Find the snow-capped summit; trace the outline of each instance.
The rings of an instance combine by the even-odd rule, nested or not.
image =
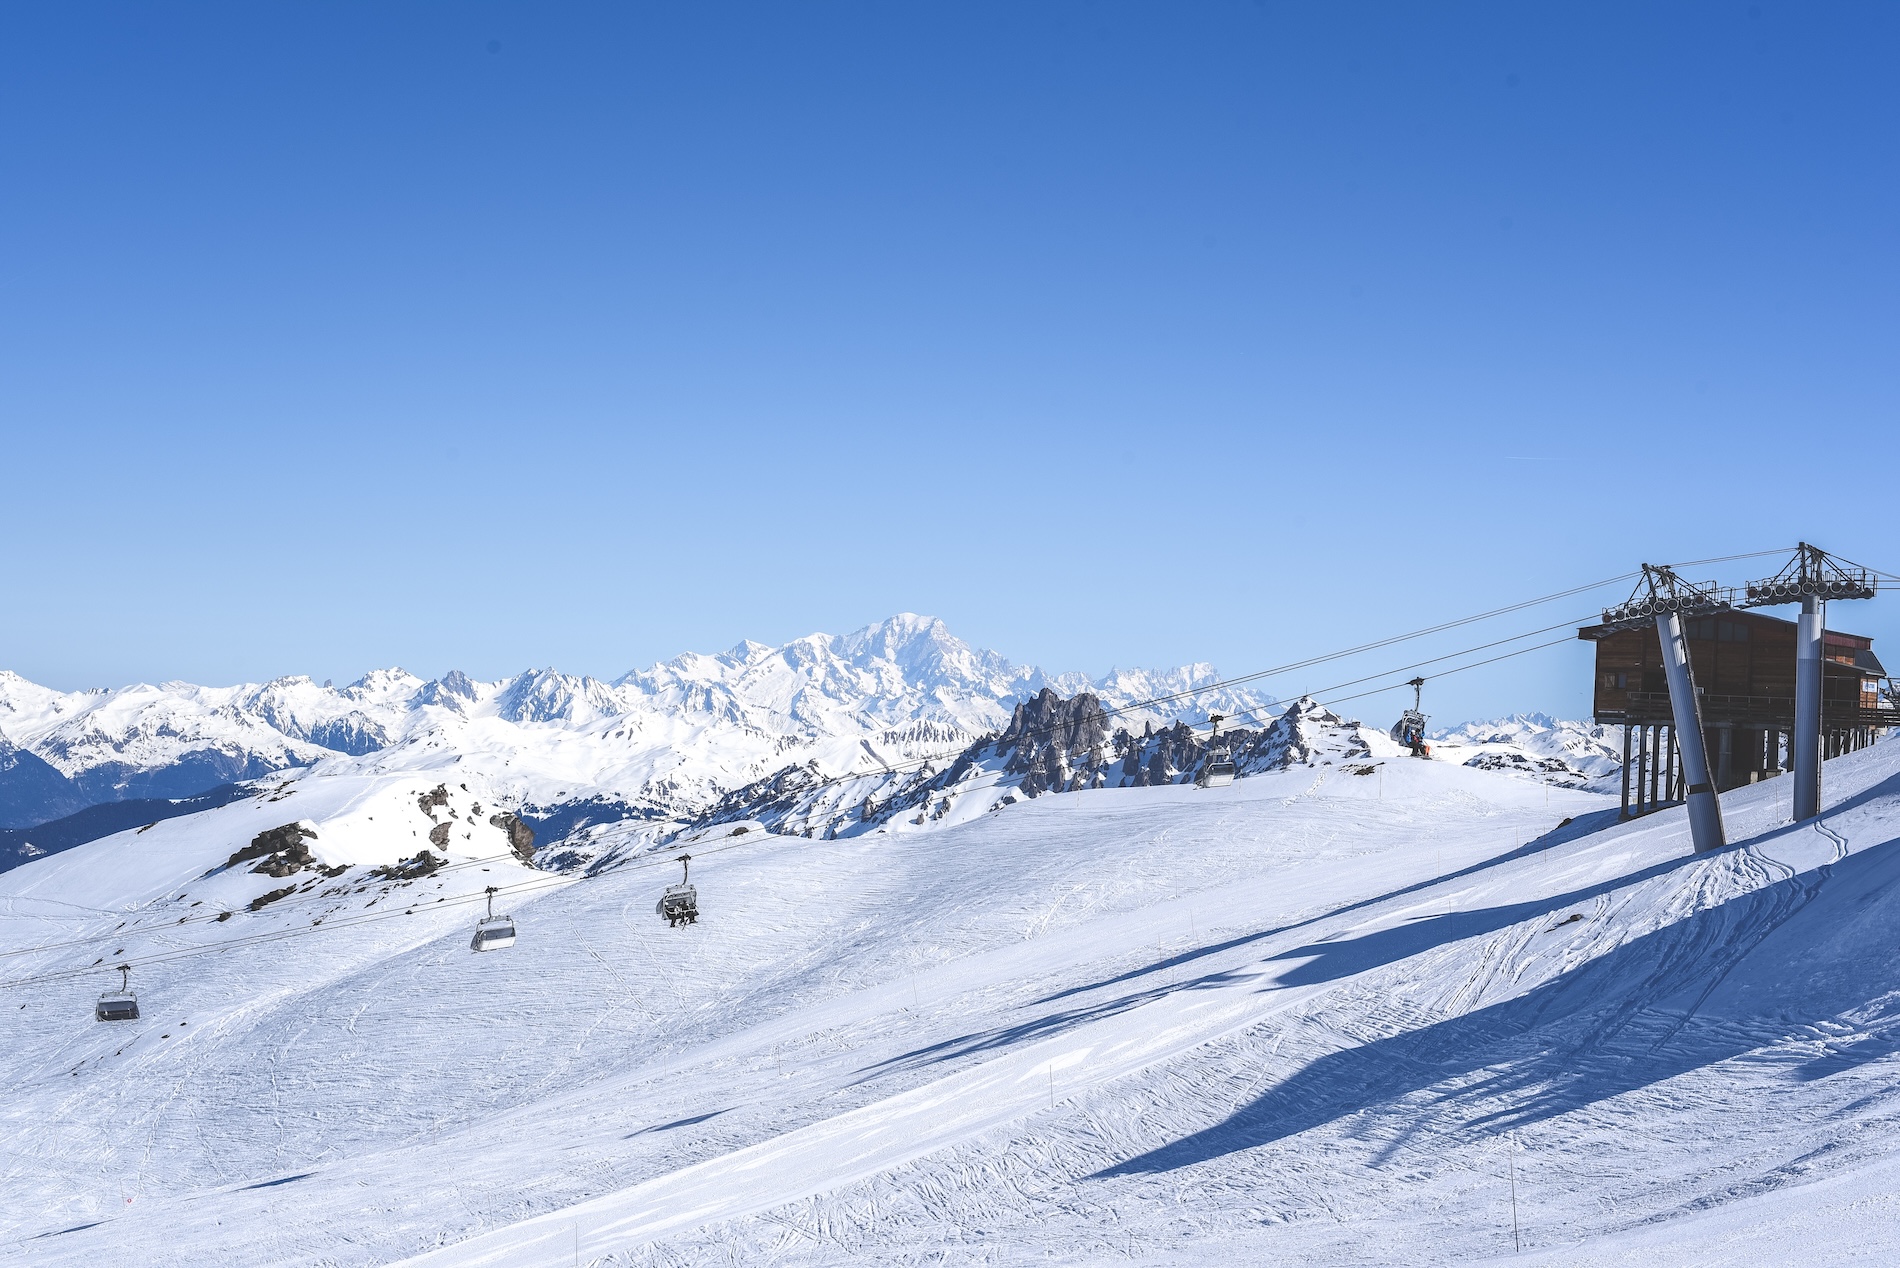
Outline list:
[[[722,714],[770,731],[841,733],[926,720],[947,723],[972,735],[1003,725],[1015,701],[1045,685],[1041,671],[1015,665],[997,653],[975,649],[950,633],[941,620],[905,613],[843,636],[812,634],[773,648],[746,641],[721,656],[687,655],[623,677],[616,683],[631,704]]]
[[[1621,768],[1619,729],[1579,721],[1556,719],[1545,713],[1518,713],[1506,718],[1469,722],[1431,732],[1430,739],[1437,756],[1482,768],[1511,771],[1578,785],[1613,777]]]
[[[319,766],[328,772],[433,769],[450,764],[484,771],[519,804],[545,806],[591,797],[660,817],[689,814],[788,765],[814,763],[834,774],[957,751],[1007,723],[1016,705],[1045,688],[1094,691],[1113,712],[1165,696],[1162,703],[1127,712],[1133,726],[1265,710],[1271,697],[1216,689],[1212,666],[1114,671],[1097,685],[1080,673],[1055,677],[964,642],[938,618],[902,613],[845,635],[813,634],[773,647],[747,640],[720,654],[688,653],[610,682],[543,667],[486,683],[455,669],[432,681],[398,668],[377,669],[342,689],[300,675],[218,689],[179,682],[64,694],[0,670],[0,731],[63,778],[56,788],[37,768],[0,771],[0,827],[34,825],[92,803],[131,797],[183,797],[287,768]]]
[[[623,701],[608,684],[590,677],[569,675],[550,669],[527,671],[508,682],[495,696],[498,716],[510,722],[557,722],[582,725],[623,712]],[[472,686],[465,677],[454,687],[442,683],[444,694],[460,696],[463,688],[471,688],[467,695],[473,699]]]

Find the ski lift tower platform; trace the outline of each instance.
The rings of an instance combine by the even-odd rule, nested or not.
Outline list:
[[[1793,769],[1792,735],[1795,727],[1797,623],[1748,609],[1766,598],[1714,590],[1728,606],[1686,614],[1683,625],[1717,792],[1756,782]],[[1577,637],[1595,644],[1593,718],[1598,724],[1624,727],[1623,807],[1625,816],[1642,815],[1684,799],[1680,747],[1671,706],[1661,642],[1650,612],[1615,612],[1625,619],[1581,627]],[[1869,637],[1830,630],[1825,635],[1823,709],[1824,751],[1829,757],[1867,746],[1879,731],[1900,724],[1900,711],[1879,690],[1886,673]]]

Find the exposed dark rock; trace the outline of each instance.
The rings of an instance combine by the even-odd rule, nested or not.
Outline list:
[[[1010,722],[995,742],[1002,749],[1016,749],[1019,755],[1028,752],[1070,754],[1085,754],[1100,748],[1109,738],[1109,726],[1099,701],[1093,694],[1082,693],[1066,701],[1050,688],[1044,688],[1034,699],[1017,704]],[[1027,769],[1027,761],[1021,766],[1012,765],[1012,769]]]
[[[448,823],[438,823],[431,831],[428,838],[432,846],[442,848],[447,846],[451,828]]]
[[[290,875],[314,864],[314,859],[305,840],[318,838],[315,831],[298,823],[290,823],[259,833],[250,844],[233,853],[224,866],[228,868],[253,859],[262,859],[251,871],[279,878]]]
[[[502,829],[507,833],[512,851],[524,862],[532,862],[534,857],[535,833],[520,817],[511,812],[501,812],[490,817],[489,821],[491,825]]]
[[[256,911],[267,905],[290,895],[297,891],[295,886],[290,886],[268,892],[252,900],[249,905],[250,911]]]
[[[427,848],[411,858],[405,858],[394,864],[373,869],[370,874],[374,878],[384,880],[407,880],[418,879],[432,875],[443,865],[446,860],[438,858]]]
[[[419,808],[433,820],[435,817],[433,807],[440,806],[446,806],[448,801],[448,793],[445,784],[440,784],[428,793],[419,795],[418,800]]]
[[[1565,787],[1581,787],[1589,778],[1582,772],[1572,768],[1559,757],[1538,758],[1518,753],[1480,753],[1463,764],[1480,770],[1503,771],[1539,776]]]

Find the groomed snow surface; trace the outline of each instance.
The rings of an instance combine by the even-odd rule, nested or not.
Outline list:
[[[307,777],[284,791],[87,845],[0,878],[1,981],[104,961],[89,977],[9,986],[0,995],[0,1256],[50,1264],[520,1265],[1181,1263],[1458,1264],[1514,1256],[1513,1209],[1524,1262],[1587,1264],[1893,1263],[1900,1254],[1900,992],[1900,743],[1829,761],[1823,819],[1788,825],[1786,779],[1725,796],[1732,849],[1695,857],[1679,809],[1620,825],[1610,798],[1442,761],[1303,766],[1208,791],[1179,786],[1043,796],[944,830],[813,841],[751,831],[694,845],[701,923],[669,930],[653,905],[678,868],[662,853],[589,878],[540,877],[512,858],[457,785],[450,865],[411,883],[355,883],[365,865],[408,853],[419,776]],[[272,878],[218,866],[255,831],[302,818],[321,864],[355,867],[344,895],[316,886],[250,912],[246,901]],[[471,954],[474,899],[501,882],[521,929],[512,950]],[[101,1025],[90,1014],[116,956],[134,961],[143,1018]]]

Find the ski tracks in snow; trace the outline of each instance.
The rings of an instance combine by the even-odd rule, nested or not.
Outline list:
[[[312,1263],[291,1230],[361,1212],[364,1195],[384,1192],[360,1242],[325,1259],[368,1264],[441,1240],[413,1263],[979,1263],[1006,1246],[1016,1258],[1168,1260],[1174,1256],[1380,1262],[1377,1246],[1419,1244],[1438,1263],[1494,1250],[1504,1184],[1496,1134],[1513,1127],[1530,1143],[1520,1176],[1536,1235],[1617,1226],[1658,1212],[1638,1116],[1692,1113],[1713,1123],[1769,1030],[1728,1003],[1740,965],[1824,894],[1854,829],[1831,818],[1705,858],[1684,857],[1684,835],[1670,812],[1552,847],[1527,848],[1537,808],[1503,812],[1459,786],[1430,797],[1429,814],[1389,780],[1387,802],[1348,779],[1301,790],[1311,773],[1247,803],[1181,795],[1048,799],[929,838],[798,846],[798,867],[708,870],[709,925],[608,953],[579,940],[565,960],[517,958],[592,1003],[535,1016],[484,1078],[508,1103],[441,1146],[361,1143],[297,1186],[144,1202],[113,1225],[120,1243],[156,1249],[185,1231],[254,1262],[264,1249]],[[1707,1198],[1721,1187],[1836,1165],[1851,1151],[1807,1145],[1748,1174],[1722,1172],[1677,1142],[1671,1203]],[[481,967],[487,992],[547,989],[501,962]],[[104,1233],[75,1233],[35,1252],[50,1261],[77,1261]],[[424,994],[473,975],[465,956],[403,987]],[[605,878],[599,902],[583,892],[559,901],[624,914],[638,907]],[[1731,1132],[1742,1167],[1766,1155],[1771,1132],[1763,1126]],[[1402,778],[1511,788],[1425,767]],[[1200,819],[1149,809],[1170,796],[1207,809]],[[441,1039],[418,1040],[401,1061],[440,1059]],[[747,925],[718,922],[743,896]],[[460,1032],[432,1013],[415,1026]]]

